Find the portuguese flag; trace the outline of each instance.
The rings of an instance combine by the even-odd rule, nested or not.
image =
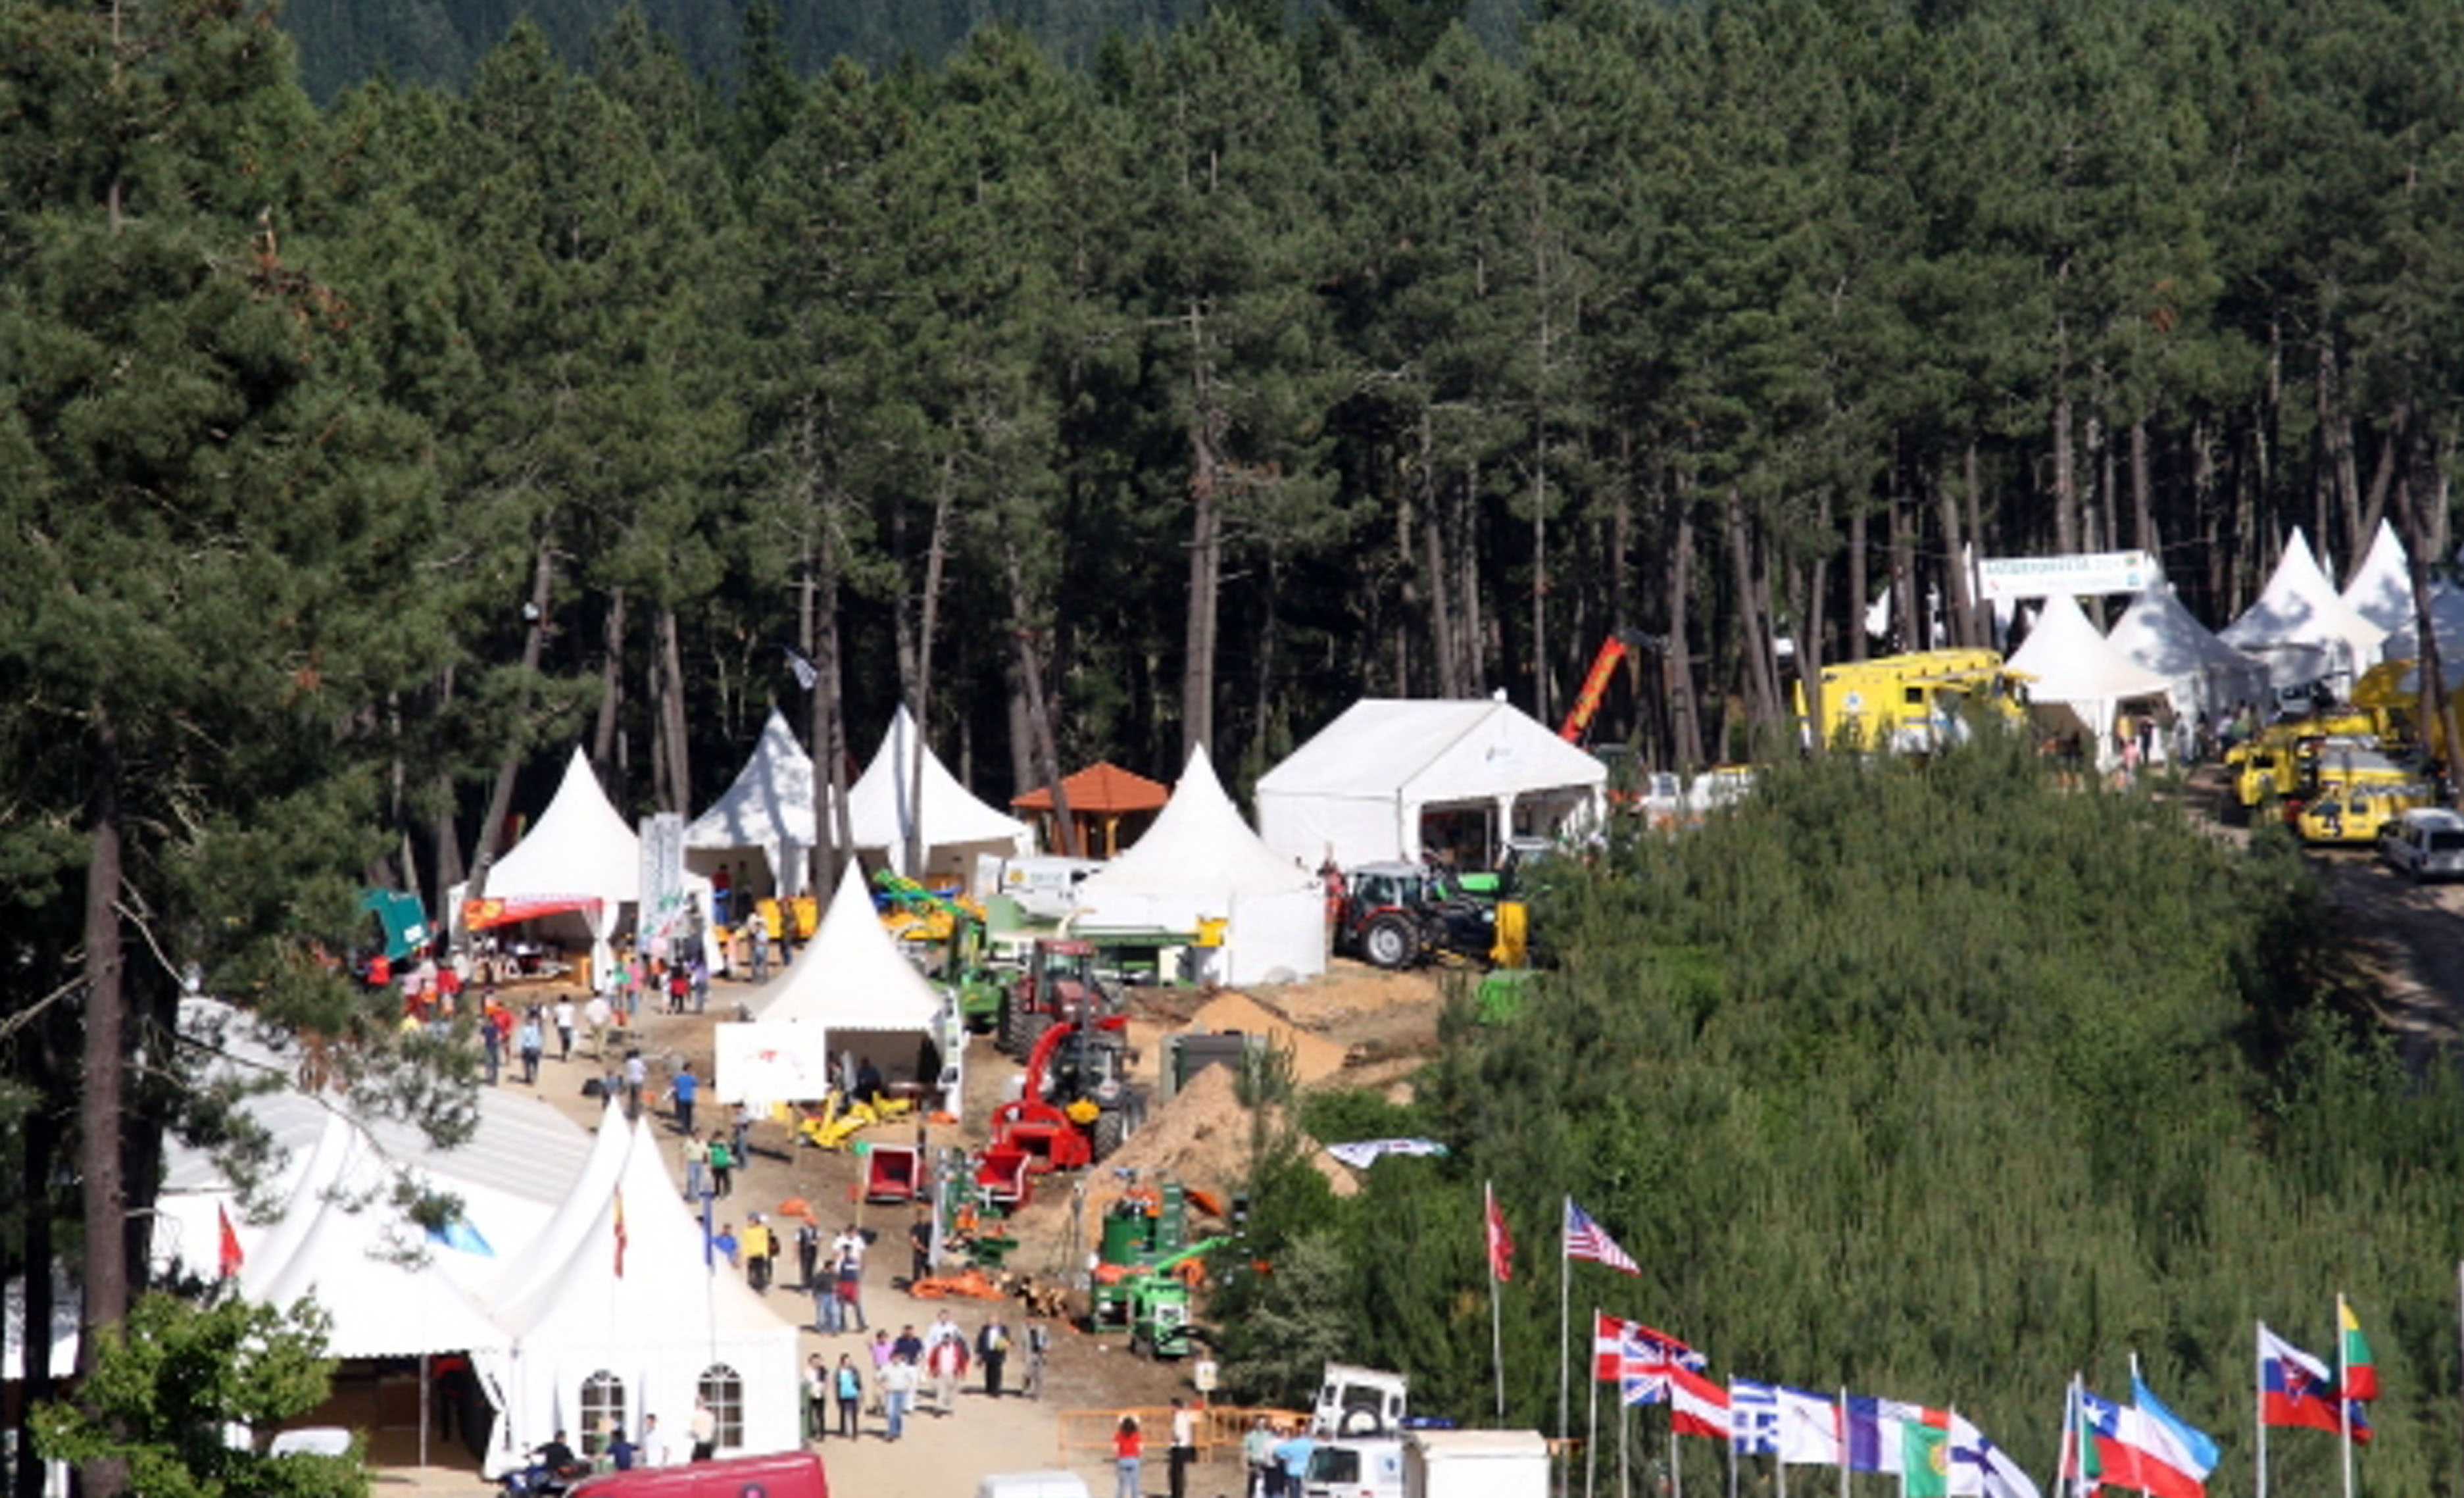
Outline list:
[[[2357,1318],[2341,1293],[2338,1298],[2338,1313],[2343,1378],[2342,1396],[2349,1399],[2367,1400],[2379,1397],[2378,1377],[2368,1342]]]

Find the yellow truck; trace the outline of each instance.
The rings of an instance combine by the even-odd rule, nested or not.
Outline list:
[[[2295,829],[2305,842],[2358,845],[2375,842],[2383,826],[2409,810],[2433,804],[2433,790],[2417,770],[2367,750],[2338,747],[2322,753],[2315,768],[2313,784],[2294,819]]]
[[[1794,709],[1800,729],[1810,742],[1817,733],[1822,743],[1923,754],[1965,739],[1972,705],[2013,726],[2025,720],[2023,679],[2008,671],[2000,653],[1983,649],[1946,649],[1827,666],[1821,671],[1821,720],[1816,723],[1801,679],[1794,684]]]
[[[2374,719],[2366,712],[2345,711],[2271,724],[2227,753],[2224,763],[2234,778],[2236,802],[2243,810],[2254,809],[2268,800],[2291,798],[2303,793],[2321,747],[2334,739],[2375,749]]]

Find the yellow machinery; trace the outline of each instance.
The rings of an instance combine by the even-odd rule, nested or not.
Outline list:
[[[1823,742],[1906,753],[1929,753],[1965,738],[1970,706],[1981,705],[1992,716],[2014,726],[2024,720],[2023,678],[2009,671],[2000,653],[1983,649],[1945,649],[1827,666],[1821,672],[1821,722],[1815,723],[1802,680],[1794,684],[1795,711],[1801,728],[1810,736],[1818,732]]]
[[[2372,751],[2333,745],[2319,756],[2313,786],[2295,819],[2295,827],[2306,843],[2369,844],[2375,840],[2382,826],[2407,810],[2433,804],[2432,788],[2415,771]]]
[[[872,1100],[848,1101],[842,1090],[832,1089],[819,1114],[804,1114],[798,1122],[798,1134],[808,1143],[833,1151],[844,1149],[858,1132],[912,1113],[913,1105],[911,1100],[882,1096]]]

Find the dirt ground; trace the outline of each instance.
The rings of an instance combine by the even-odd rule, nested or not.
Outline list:
[[[969,1498],[983,1474],[1061,1467],[1079,1471],[1099,1495],[1113,1487],[1109,1451],[1087,1442],[1065,1449],[1065,1429],[1090,1437],[1123,1408],[1162,1408],[1174,1396],[1193,1396],[1188,1367],[1132,1355],[1119,1333],[1099,1336],[1058,1323],[1044,1399],[986,1398],[979,1376],[945,1413],[925,1400],[902,1442],[885,1441],[880,1418],[868,1414],[859,1440],[817,1443],[837,1491],[899,1493],[904,1498]],[[1082,1263],[1103,1202],[1123,1188],[1113,1168],[1174,1176],[1226,1201],[1245,1164],[1249,1124],[1225,1073],[1214,1068],[1153,1115],[1102,1172],[1042,1178],[1012,1229],[1021,1242],[1009,1264],[1038,1280],[1061,1281]],[[944,1304],[972,1339],[987,1302],[917,1300],[907,1295],[909,1211],[856,1201],[857,1159],[795,1142],[783,1124],[757,1121],[732,1201],[741,1216],[802,1197],[830,1231],[854,1222],[875,1241],[865,1266],[864,1304],[871,1327],[925,1326]],[[1392,975],[1345,961],[1314,982],[1243,990],[1270,1011],[1345,1046],[1344,1068],[1329,1085],[1374,1082],[1433,1050],[1442,989],[1430,974]],[[704,1015],[642,1014],[637,1030],[653,1064],[653,1089],[685,1059],[706,1079],[715,1068],[712,1028],[746,1005],[758,1010],[768,989],[720,979]],[[928,1125],[930,1145],[981,1146],[993,1108],[1014,1092],[1020,1067],[979,1036],[969,1046],[962,1122]],[[1153,1084],[1163,1039],[1216,995],[1187,988],[1133,990],[1131,1035],[1146,1083]],[[570,1062],[557,1061],[553,1043],[536,1090],[582,1128],[596,1127],[601,1104],[581,1090],[597,1071],[583,1044]],[[379,1494],[473,1494],[493,1489],[468,1467],[390,1465],[376,1469]],[[807,1326],[799,1348],[828,1358],[859,1350],[863,1336],[817,1334],[790,1256],[769,1296],[782,1314]],[[1237,1457],[1195,1468],[1190,1491],[1199,1498],[1240,1490]],[[1166,1487],[1159,1432],[1151,1429],[1143,1487],[1155,1494]],[[873,1131],[884,1142],[913,1142],[912,1124]],[[508,995],[517,1002],[553,1002],[558,990],[543,988]],[[1013,1328],[1023,1325],[1023,1307],[1004,1308]],[[1083,1189],[1087,1203],[1073,1214],[1071,1199]]]

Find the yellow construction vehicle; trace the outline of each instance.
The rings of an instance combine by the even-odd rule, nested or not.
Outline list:
[[[1817,733],[1822,743],[1917,754],[1930,753],[1966,739],[1972,712],[1980,709],[1990,717],[2015,726],[2025,720],[2024,678],[2009,671],[2001,654],[1984,649],[1945,649],[1827,666],[1821,671],[1821,721],[1815,722],[1802,680],[1793,684],[1795,714],[1810,746]]]

